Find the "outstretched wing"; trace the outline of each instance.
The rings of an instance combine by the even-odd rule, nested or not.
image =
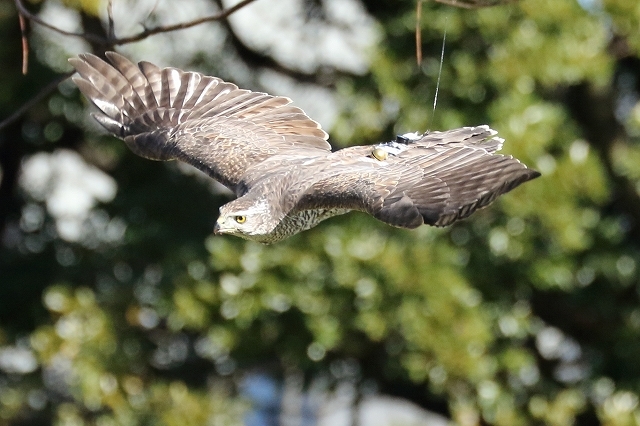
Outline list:
[[[147,62],[140,62],[137,66],[116,52],[106,53],[111,65],[89,53],[69,60],[78,73],[73,79],[80,89],[103,113],[94,115],[99,123],[114,135],[124,140],[136,154],[155,160],[182,160],[204,171],[236,192],[242,192],[244,188],[237,188],[246,170],[276,154],[310,155],[309,157],[328,155],[331,149],[325,132],[299,108],[290,105],[291,99],[239,89],[236,85],[195,72],[187,72],[173,68],[160,68]]]
[[[393,226],[412,228],[425,224],[437,226],[445,226],[466,217],[522,183],[539,176],[539,172],[529,169],[513,157],[495,154],[501,147],[503,139],[493,136],[497,133],[486,126],[478,126],[397,138],[398,141],[384,144],[346,148],[331,155],[331,163],[321,173],[315,174],[318,178],[301,197],[294,210],[325,208],[345,208],[364,211]]]

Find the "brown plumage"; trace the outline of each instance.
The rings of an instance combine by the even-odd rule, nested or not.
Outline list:
[[[182,160],[202,170],[234,191],[238,198],[221,207],[215,231],[265,243],[276,242],[314,226],[326,218],[353,210],[364,211],[393,226],[414,228],[423,224],[446,226],[489,204],[498,196],[539,175],[512,157],[496,154],[503,142],[489,126],[467,127],[447,131],[399,136],[396,141],[367,146],[356,146],[332,152],[325,132],[299,108],[290,105],[291,99],[241,89],[217,78],[171,68],[162,69],[145,61],[136,65],[117,53],[108,52],[110,64],[89,53],[69,60],[79,74],[73,78],[80,89],[101,111],[95,118],[107,130],[124,141],[137,155],[156,160]]]

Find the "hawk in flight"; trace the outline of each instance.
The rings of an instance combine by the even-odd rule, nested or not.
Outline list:
[[[392,226],[415,229],[421,225],[446,226],[489,204],[498,196],[539,175],[512,157],[496,154],[503,142],[489,126],[466,127],[440,132],[404,134],[393,141],[332,151],[325,131],[287,98],[242,89],[218,78],[172,68],[160,68],[145,61],[136,65],[117,53],[110,52],[106,54],[110,64],[91,54],[84,54],[69,60],[78,73],[73,79],[79,88],[100,110],[94,117],[108,131],[125,142],[136,154],[154,160],[182,160],[205,172],[235,192],[237,198],[221,207],[214,233],[233,235],[267,244],[279,241],[317,225],[321,220],[353,210],[363,211]]]

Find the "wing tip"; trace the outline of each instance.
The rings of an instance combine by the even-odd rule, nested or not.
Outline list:
[[[124,125],[120,122],[116,120],[112,119],[112,118],[105,114],[101,114],[91,113],[91,116],[103,127],[112,134],[118,137],[123,137],[123,133]]]
[[[527,168],[526,169],[528,172],[527,177],[527,181],[535,179],[542,176],[542,174],[538,171],[533,169]]]
[[[114,62],[115,61],[124,60],[128,62],[130,61],[124,56],[114,51],[108,51],[106,52],[105,53],[105,57],[111,61],[113,64]]]
[[[73,67],[76,71],[78,67],[78,66],[82,66],[78,64],[83,61],[80,56],[79,54],[77,57],[72,57],[67,60]]]

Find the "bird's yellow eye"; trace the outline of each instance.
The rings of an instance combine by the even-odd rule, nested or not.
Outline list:
[[[236,222],[241,224],[245,222],[246,222],[246,216],[241,215],[239,216],[235,216],[235,218]]]

